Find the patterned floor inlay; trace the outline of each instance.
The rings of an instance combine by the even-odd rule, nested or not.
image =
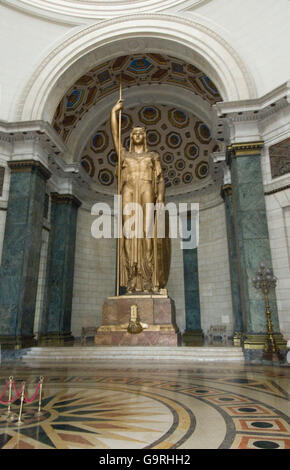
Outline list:
[[[290,380],[289,367],[278,368],[236,365],[214,368],[210,366],[197,367],[159,365],[154,369],[149,366],[127,368],[111,364],[107,369],[103,364],[92,368],[74,367],[31,369],[27,367],[16,367],[12,370],[7,366],[0,368],[0,393],[4,388],[4,384],[10,374],[19,382],[25,380],[29,391],[33,391],[40,375],[45,375],[44,394],[41,417],[36,415],[37,405],[24,405],[23,424],[19,426],[16,422],[6,422],[7,407],[0,405],[0,448],[5,449],[205,449],[226,448],[247,449],[290,449],[289,410],[289,390]],[[11,408],[16,414],[19,409],[19,403]]]

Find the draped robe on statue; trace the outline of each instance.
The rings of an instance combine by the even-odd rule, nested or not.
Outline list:
[[[170,242],[167,232],[167,237],[163,238],[157,238],[157,229],[156,225],[157,217],[156,212],[154,219],[154,227],[152,231],[151,237],[155,235],[155,238],[146,238],[146,203],[151,203],[156,204],[158,193],[158,184],[163,178],[159,155],[155,152],[148,152],[147,149],[141,153],[126,150],[122,147],[121,156],[121,185],[123,225],[135,212],[124,214],[127,203],[137,203],[142,207],[143,217],[141,218],[135,213],[135,223],[133,227],[135,234],[134,238],[129,238],[123,235],[121,240],[120,263],[120,285],[126,287],[128,292],[144,292],[153,290],[157,291],[165,286],[168,278],[170,262]]]

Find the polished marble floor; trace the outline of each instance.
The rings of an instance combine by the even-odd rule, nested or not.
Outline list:
[[[131,365],[120,362],[106,364],[67,366],[58,362],[57,367],[53,366],[41,368],[7,364],[0,367],[0,395],[9,376],[13,376],[18,386],[25,380],[28,394],[32,395],[41,374],[45,377],[43,393],[42,416],[36,416],[37,401],[30,405],[25,404],[21,425],[6,420],[7,407],[0,405],[0,448],[5,449],[198,449],[290,449],[289,410],[290,366],[277,367],[230,364],[146,363],[139,362]],[[19,403],[12,407],[16,414],[19,410]]]

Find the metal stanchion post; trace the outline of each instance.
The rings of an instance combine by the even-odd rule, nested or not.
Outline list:
[[[23,408],[24,397],[25,389],[25,382],[23,382],[23,386],[21,396],[21,401],[19,413],[17,424],[18,425],[22,425],[23,423],[23,421],[21,421],[22,414]]]
[[[12,392],[13,376],[10,376],[9,379],[9,397],[8,399],[9,401],[7,413],[7,421],[12,421],[16,419],[17,419],[17,417],[13,412],[12,414],[11,407]]]
[[[44,378],[42,375],[40,378],[40,385],[39,396],[39,400],[38,411],[36,413],[37,417],[38,416],[42,415],[41,407],[42,399],[42,390]]]

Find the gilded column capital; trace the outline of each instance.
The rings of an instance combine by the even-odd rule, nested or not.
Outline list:
[[[237,157],[243,156],[256,155],[260,153],[262,148],[264,147],[264,142],[262,141],[256,141],[254,142],[249,142],[235,143],[231,145],[228,147],[228,151],[232,156]]]
[[[51,172],[40,162],[36,160],[14,160],[8,162],[8,166],[12,172],[36,172],[47,181],[51,177]]]
[[[53,203],[60,204],[69,204],[77,206],[75,207],[80,207],[81,205],[81,201],[75,196],[71,194],[62,194],[55,192],[53,192],[49,195],[51,196],[51,200]]]

